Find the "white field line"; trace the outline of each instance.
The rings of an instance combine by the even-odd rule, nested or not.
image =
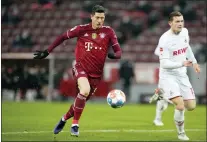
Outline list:
[[[173,129],[157,130],[143,130],[129,129],[117,130],[113,129],[115,130],[83,130],[79,132],[84,133],[112,133],[127,132],[132,133],[130,132],[139,133],[152,133],[167,132],[174,132],[177,130]],[[23,134],[31,134],[46,133],[53,133],[53,131],[23,131],[21,132],[2,132],[2,135],[8,135]],[[206,129],[186,129],[185,131],[193,132],[206,131]],[[68,131],[61,131],[64,132],[70,132]]]

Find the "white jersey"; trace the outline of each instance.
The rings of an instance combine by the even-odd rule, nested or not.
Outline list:
[[[172,32],[171,29],[167,31],[160,37],[158,45],[156,51],[155,49],[155,54],[159,54],[158,53],[159,50],[160,66],[160,72],[159,74],[160,78],[166,77],[166,75],[185,76],[187,71],[185,67],[181,64],[187,59],[194,62],[192,63],[196,63],[197,62],[192,52],[191,48],[189,44],[189,39],[188,30],[185,28],[183,28],[181,32],[177,35]],[[164,60],[168,61],[167,64],[169,65],[163,65],[162,61],[164,61]]]

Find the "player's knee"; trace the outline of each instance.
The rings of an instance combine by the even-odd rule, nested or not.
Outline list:
[[[163,108],[163,110],[166,110],[168,106],[168,103],[164,103]]]
[[[177,104],[176,107],[177,110],[183,111],[185,109],[184,104]]]
[[[189,110],[187,111],[192,111],[197,107],[190,107],[185,109]]]
[[[196,107],[196,104],[192,104],[187,107],[185,108],[189,111],[193,111]]]
[[[80,77],[78,80],[78,86],[80,93],[81,94],[87,97],[89,95],[91,87],[90,89],[90,85],[87,78],[85,77]]]
[[[196,107],[196,101],[194,100],[188,100],[186,101],[185,102],[185,106],[186,110],[191,111],[193,111]]]
[[[80,93],[85,96],[88,96],[90,92],[90,86],[85,86],[80,89]]]

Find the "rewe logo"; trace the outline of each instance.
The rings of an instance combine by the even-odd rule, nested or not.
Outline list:
[[[188,47],[186,47],[175,51],[173,51],[173,56],[179,55],[185,53]]]

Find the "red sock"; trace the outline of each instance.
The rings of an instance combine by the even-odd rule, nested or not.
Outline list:
[[[69,119],[74,116],[74,107],[73,109],[74,105],[72,104],[69,109],[67,113],[64,115],[64,119],[65,121]],[[90,98],[91,96],[91,93],[86,99],[87,102]]]
[[[73,123],[74,124],[78,124],[78,122],[85,106],[86,100],[86,96],[83,95],[79,93],[76,98],[74,104],[74,108],[73,106],[74,110],[74,115],[72,124]]]
[[[69,119],[74,116],[74,111],[73,104],[72,104],[69,109],[67,113],[64,115],[64,119],[65,121]]]

